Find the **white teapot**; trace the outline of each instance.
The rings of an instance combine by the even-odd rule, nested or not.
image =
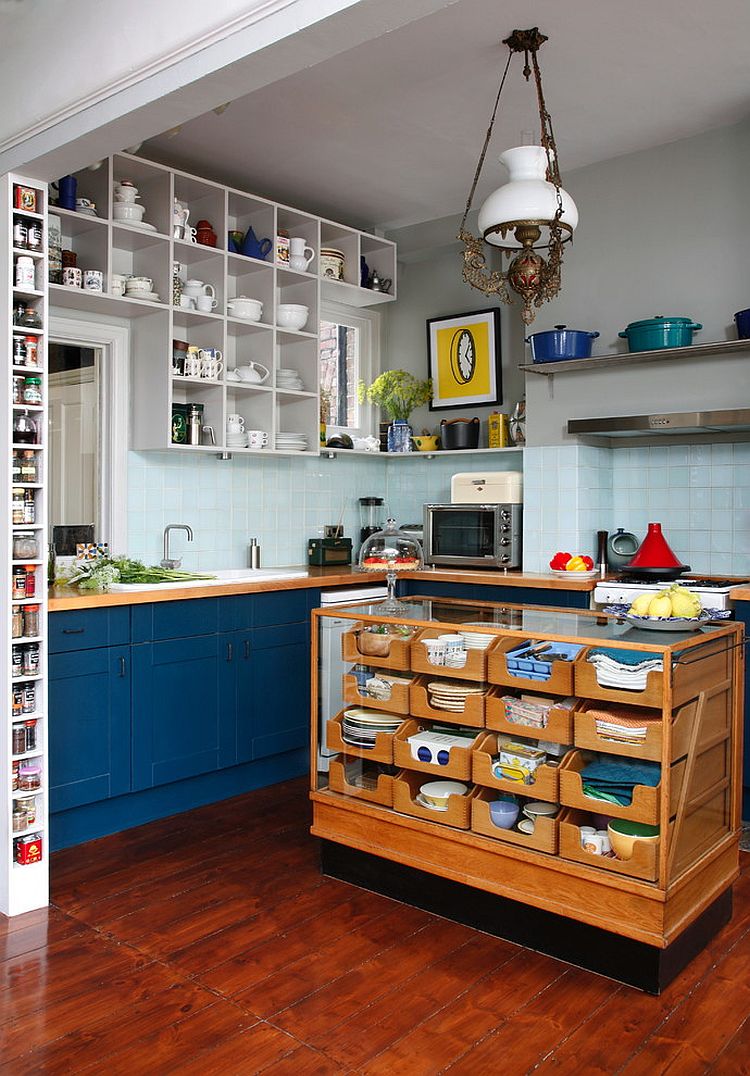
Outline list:
[[[192,298],[196,298],[201,295],[206,294],[205,287],[204,282],[197,279],[189,279],[182,285],[182,295]]]
[[[261,364],[250,361],[248,364],[236,367],[236,372],[241,380],[246,382],[259,384],[265,381],[269,375],[269,370]]]
[[[177,199],[175,199],[173,209],[173,225],[179,227],[186,227],[190,213],[188,207],[184,205]]]

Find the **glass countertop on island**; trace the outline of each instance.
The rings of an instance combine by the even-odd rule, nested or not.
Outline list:
[[[319,610],[319,614],[366,622],[388,622],[423,627],[430,625],[453,627],[481,626],[499,634],[515,633],[554,640],[573,640],[590,645],[602,645],[674,652],[698,646],[709,637],[718,637],[732,632],[737,625],[732,621],[705,622],[693,630],[664,632],[642,629],[617,616],[597,611],[569,610],[546,606],[485,602],[413,596],[402,600],[402,612],[395,616],[384,611],[382,601]]]

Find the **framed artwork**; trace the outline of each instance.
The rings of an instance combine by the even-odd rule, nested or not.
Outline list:
[[[496,308],[446,317],[427,319],[428,370],[433,386],[430,410],[466,409],[471,406],[502,404],[500,325],[500,310]]]

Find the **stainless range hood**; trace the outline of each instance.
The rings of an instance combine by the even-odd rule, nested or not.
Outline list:
[[[610,438],[637,437],[660,435],[703,435],[707,434],[750,435],[750,408],[737,409],[668,413],[577,419],[568,420],[568,434],[597,436]]]

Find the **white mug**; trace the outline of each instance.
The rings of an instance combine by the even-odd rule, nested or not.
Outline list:
[[[195,300],[192,296],[182,295],[180,298],[180,307],[184,309],[193,310],[197,307],[195,305]]]
[[[182,285],[182,294],[190,297],[195,298],[204,293],[204,282],[197,279],[189,279]]]
[[[581,843],[583,850],[596,855],[603,855],[605,852],[605,843],[600,833],[594,832],[593,834],[589,833],[581,835]]]
[[[255,448],[265,447],[268,443],[268,433],[261,430],[247,430],[248,442],[248,447]]]
[[[244,417],[238,414],[230,414],[227,419],[227,430],[231,433],[240,433],[244,432],[245,426],[245,422]]]
[[[125,294],[126,278],[123,274],[112,274],[110,280],[110,293],[114,296],[122,296]]]
[[[201,360],[200,372],[202,377],[211,380],[217,380],[223,369],[223,363],[211,357],[202,357]]]
[[[193,377],[197,377],[201,376],[201,360],[199,354],[187,352],[189,353],[185,356],[184,367],[185,376]]]
[[[83,275],[83,289],[96,292],[103,292],[103,272],[98,270],[84,270]]]
[[[195,298],[195,303],[198,311],[209,312],[214,309],[217,305],[216,299],[209,295],[200,295]]]

